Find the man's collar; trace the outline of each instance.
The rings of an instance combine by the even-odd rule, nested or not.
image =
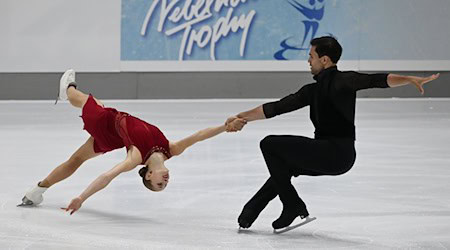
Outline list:
[[[324,77],[328,75],[332,72],[337,71],[337,66],[335,65],[323,70],[318,74],[313,77],[314,80],[319,81],[323,79]]]

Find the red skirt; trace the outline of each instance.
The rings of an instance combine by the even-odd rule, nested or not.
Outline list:
[[[112,108],[106,108],[101,106],[97,104],[92,95],[89,95],[89,97],[82,109],[82,115],[81,117],[84,123],[84,128],[94,139],[94,151],[97,153],[105,153],[125,146],[124,142],[118,133],[115,127],[115,123],[116,117],[119,112]]]
[[[103,107],[97,104],[92,95],[90,95],[82,110],[82,118],[84,122],[84,128],[94,139],[94,151],[97,153],[105,153],[125,146],[128,150],[131,145],[136,147],[140,152],[142,157],[142,164],[144,164],[153,152],[160,152],[165,154],[167,158],[171,158],[169,142],[163,133],[155,126],[128,114],[124,112],[117,111],[116,109]]]

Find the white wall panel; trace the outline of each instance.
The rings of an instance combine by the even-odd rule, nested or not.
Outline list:
[[[78,0],[74,1],[68,0],[0,0],[0,72],[58,72],[72,67],[79,71],[120,71],[120,0]]]

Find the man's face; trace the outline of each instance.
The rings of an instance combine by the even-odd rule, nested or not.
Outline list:
[[[309,57],[308,62],[310,65],[310,70],[313,75],[317,75],[318,74],[324,69],[324,65],[316,51],[316,46],[312,46],[309,53]]]

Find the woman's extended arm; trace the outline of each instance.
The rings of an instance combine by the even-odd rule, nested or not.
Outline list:
[[[104,188],[116,177],[123,172],[129,171],[135,168],[142,160],[140,152],[136,148],[132,146],[128,152],[127,157],[125,160],[118,164],[110,170],[108,172],[104,173],[98,177],[77,197],[72,200],[68,207],[62,209],[69,212],[72,214],[78,210],[81,206],[84,201],[97,192]]]
[[[225,131],[226,129],[226,125],[223,125],[215,127],[210,127],[199,131],[181,140],[176,142],[170,143],[170,152],[173,156],[181,154],[185,149],[189,147],[198,142],[208,139],[217,135]]]

